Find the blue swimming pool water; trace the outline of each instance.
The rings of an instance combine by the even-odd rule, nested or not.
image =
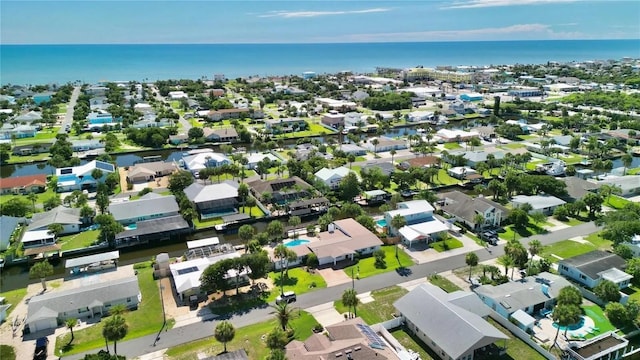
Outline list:
[[[567,326],[560,326],[555,322],[553,322],[553,327],[558,328],[563,331],[566,330],[573,331],[579,329],[583,327],[585,322],[585,318],[583,315],[580,319],[580,320],[578,323]]]
[[[291,247],[298,246],[304,244],[306,244],[310,242],[309,240],[295,239],[283,244],[287,247]]]
[[[137,229],[137,224],[131,224],[129,225],[128,225],[124,228],[127,230],[133,230]]]
[[[386,219],[381,219],[377,221],[376,220],[376,224],[381,227],[385,227],[387,226]]]

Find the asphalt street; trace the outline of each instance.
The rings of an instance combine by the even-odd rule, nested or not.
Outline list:
[[[253,309],[243,313],[220,316],[215,320],[203,321],[162,332],[161,336],[154,346],[156,335],[150,335],[118,343],[118,354],[132,358],[207,337],[212,336],[217,320],[228,320],[237,328],[265,321],[273,318],[273,308],[266,307]],[[375,290],[399,284],[403,282],[424,278],[430,275],[466,266],[464,253],[423,264],[412,266],[410,275],[402,276],[395,272],[390,272],[355,281],[355,289],[359,293]],[[537,239],[544,245],[548,245],[560,241],[579,236],[585,236],[600,230],[593,222],[589,222],[542,235],[520,239],[525,247],[530,240]],[[345,289],[352,287],[350,283],[314,291],[306,294],[302,294],[297,297],[296,307],[303,309],[322,304],[340,298]],[[480,262],[504,255],[504,246],[500,245],[476,251]],[[63,357],[67,359],[82,359],[85,353]],[[88,353],[95,353],[100,349],[96,349]]]
[[[73,91],[68,105],[66,114],[64,119],[59,130],[59,133],[67,133],[66,128],[67,126],[71,126],[73,122],[74,108],[77,102],[77,100],[80,94],[81,87],[75,86]]]

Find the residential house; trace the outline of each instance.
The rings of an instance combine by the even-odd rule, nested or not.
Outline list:
[[[21,123],[25,123],[29,124],[34,123],[41,122],[43,118],[41,112],[35,111],[30,111],[26,113],[21,115],[16,116],[13,120],[18,122]]]
[[[0,251],[5,251],[9,247],[11,238],[21,224],[25,223],[26,220],[24,218],[12,217],[13,216],[0,215]]]
[[[541,96],[545,93],[544,92],[538,88],[519,88],[515,89],[511,89],[508,91],[508,95],[510,96],[522,98],[529,97],[537,97]]]
[[[365,142],[363,146],[368,150],[374,152],[387,152],[393,150],[398,150],[407,149],[407,141],[400,139],[393,139],[381,136],[377,138],[372,138]],[[373,139],[377,139],[378,143],[377,145],[373,145]]]
[[[250,154],[247,160],[248,161],[246,167],[249,169],[256,169],[257,166],[259,162],[264,161],[265,159],[272,163],[276,163],[280,164],[281,163],[281,159],[269,152],[265,153],[254,153]]]
[[[421,157],[417,157],[406,160],[406,165],[404,161],[399,167],[407,169],[410,167],[429,167],[438,166],[440,162],[440,158],[435,156],[423,156]]]
[[[566,200],[571,201],[575,201],[584,197],[588,193],[597,191],[600,185],[590,182],[578,177],[564,177],[558,179],[562,181],[566,184],[567,195]]]
[[[338,188],[340,183],[342,179],[348,175],[352,171],[347,168],[343,166],[343,167],[334,168],[334,169],[323,168],[314,174],[316,179],[322,182],[330,188],[334,190]]]
[[[363,322],[361,318],[357,317],[326,327],[324,333],[314,333],[304,341],[294,340],[285,345],[286,359],[297,360],[341,359],[350,360],[397,360],[410,358],[406,350],[392,349],[383,338],[382,333],[389,335],[380,324],[370,326]],[[404,357],[400,357],[399,352],[403,352]]]
[[[15,125],[8,123],[4,123],[0,129],[0,140],[8,140],[17,139],[30,138],[35,137],[38,131],[37,127],[29,125]]]
[[[206,291],[201,289],[201,275],[208,267],[223,260],[238,258],[242,255],[235,251],[229,251],[216,254],[212,256],[200,257],[195,258],[170,264],[169,266],[177,294],[181,300],[186,301],[193,295],[198,296],[206,294]],[[245,268],[238,273],[235,269],[228,270],[224,277],[231,284],[235,284],[238,275],[239,276],[238,283],[243,284],[249,282],[248,274],[250,274],[250,268]]]
[[[46,190],[47,180],[47,176],[44,174],[35,174],[37,175],[20,176],[16,177],[0,178],[0,194],[20,194],[39,193]]]
[[[202,149],[198,150],[194,150],[187,153],[180,161],[181,165],[187,170],[190,171],[194,174],[198,173],[202,169],[222,166],[231,164],[231,160],[221,153],[216,153],[209,149]]]
[[[640,175],[613,176],[611,175],[605,177],[601,180],[596,182],[599,185],[605,185],[603,184],[619,187],[621,191],[621,196],[625,197],[629,197],[634,196],[640,194]]]
[[[517,195],[512,198],[511,203],[514,208],[517,208],[527,203],[531,205],[532,209],[528,213],[541,212],[546,215],[551,215],[557,207],[566,203],[565,201],[558,198],[554,196],[548,195],[534,195],[530,196],[526,195]]]
[[[254,180],[246,183],[252,193],[255,197],[265,201],[265,194],[268,194],[269,202],[280,204],[285,204],[299,199],[309,197],[312,191],[312,186],[303,180],[296,176],[284,179],[278,179],[266,181],[259,179]]]
[[[380,162],[378,163],[368,163],[364,164],[361,168],[361,170],[370,171],[375,168],[379,169],[385,177],[386,176],[391,176],[391,175],[396,169],[394,165],[390,162]]]
[[[345,114],[344,115],[343,127],[360,127],[366,124],[367,124],[367,120],[366,120],[369,116],[356,112],[349,112]],[[332,126],[331,124],[324,123],[327,125]]]
[[[116,305],[123,305],[131,310],[136,309],[141,300],[141,296],[137,276],[132,276],[121,279],[98,281],[76,288],[59,291],[55,290],[31,297],[29,302],[27,315],[25,323],[31,333],[51,329],[58,328],[58,323],[70,318],[80,319],[101,317],[109,314],[109,309]]]
[[[101,140],[73,140],[71,141],[72,145],[72,148],[74,152],[80,152],[93,150],[100,149],[104,149],[105,147],[105,143],[100,141]]]
[[[231,181],[226,181],[221,183],[205,185],[195,182],[183,190],[185,195],[195,206],[200,215],[201,219],[213,218],[236,213],[238,204],[238,184]]]
[[[89,99],[90,109],[93,111],[105,110],[105,112],[110,105],[108,101],[106,96],[96,96]]]
[[[339,150],[340,150],[347,154],[347,155],[352,154],[356,156],[362,156],[366,155],[367,151],[367,150],[358,145],[354,144],[344,144],[340,145]]]
[[[628,287],[633,276],[624,272],[626,265],[626,260],[615,254],[600,250],[595,250],[584,254],[564,259],[559,261],[558,266],[559,273],[591,289],[603,280],[608,280],[614,282],[621,289]]]
[[[84,91],[87,95],[94,96],[105,96],[108,89],[107,87],[100,85],[92,85],[87,87]]]
[[[637,131],[630,129],[618,129],[614,130],[609,130],[608,134],[617,139],[629,145],[638,145],[640,139],[640,135]],[[632,135],[631,131],[635,131],[635,135]]]
[[[98,160],[94,160],[83,165],[72,167],[56,169],[56,174],[58,178],[57,192],[67,192],[75,190],[82,190],[95,188],[99,182],[103,182],[108,174],[115,171],[115,166],[112,164]],[[92,176],[93,171],[97,169],[103,173],[100,179],[94,179]]]
[[[55,250],[49,247],[55,246],[56,242],[56,237],[53,233],[48,230],[30,230],[23,233],[21,240],[22,244],[25,251],[25,255],[32,255],[36,253],[28,253],[29,250],[36,248],[48,248],[45,250]]]
[[[265,130],[270,131],[275,134],[282,133],[286,133],[306,130],[308,127],[308,125],[304,119],[298,118],[282,118],[278,119],[268,119],[264,121],[265,126]]]
[[[166,118],[159,118],[154,114],[145,114],[142,119],[135,122],[131,125],[134,128],[144,128],[161,127],[165,127],[173,124],[173,120]]]
[[[519,310],[521,310],[530,315],[535,315],[553,309],[558,295],[561,289],[568,286],[572,286],[570,282],[561,276],[546,272],[542,272],[534,276],[529,276],[517,281],[512,281],[499,285],[481,285],[473,290],[483,302],[492,309],[505,318],[508,319]]]
[[[437,131],[435,136],[445,142],[456,142],[467,141],[475,137],[479,137],[478,133],[474,131],[467,131],[455,129],[444,129],[444,128]]]
[[[447,174],[452,177],[461,180],[469,179],[471,175],[479,175],[476,170],[475,170],[470,167],[466,166],[460,166],[458,167],[454,167],[447,169]]]
[[[178,170],[178,166],[173,162],[156,161],[158,162],[139,163],[129,168],[126,179],[130,183],[137,183],[153,181],[157,178],[166,176],[171,174]]]
[[[486,319],[489,315],[490,311],[474,293],[459,291],[447,293],[438,287],[430,284],[424,283],[415,288],[395,302],[394,306],[404,321],[406,327],[435,353],[443,359],[473,360],[476,355],[499,340],[507,340],[509,337],[493,326]]]
[[[1,96],[0,94],[0,101],[5,101],[9,103],[10,105],[14,105],[16,103],[16,99],[15,97],[10,95],[6,95],[2,94]]]
[[[345,126],[345,115],[334,110],[333,110],[328,113],[322,116],[321,123],[330,127],[337,129],[340,127]]]
[[[109,205],[108,210],[117,222],[125,226],[133,224],[140,221],[167,217],[179,214],[179,208],[174,195],[164,196],[151,192],[134,201],[114,202]]]
[[[177,135],[171,135],[168,140],[170,144],[177,145],[185,143],[187,143],[189,139],[187,134],[179,134]]]
[[[12,151],[13,155],[22,156],[42,153],[46,153],[50,151],[51,146],[53,146],[53,142],[39,142],[30,144],[13,146]]]
[[[447,192],[438,194],[440,208],[447,214],[453,217],[459,222],[467,226],[472,229],[482,229],[486,227],[496,227],[500,226],[503,220],[507,218],[508,209],[498,203],[481,196],[475,198],[456,190],[456,191]],[[481,223],[477,223],[477,215],[482,215],[484,221]]]
[[[80,226],[82,223],[80,215],[80,208],[70,208],[62,206],[59,206],[55,208],[45,212],[32,214],[33,216],[27,228],[28,231],[47,230],[50,225],[55,224],[60,224],[64,227],[61,235],[72,233],[76,233],[80,231]]]
[[[341,110],[352,111],[357,109],[357,103],[350,101],[336,100],[328,98],[316,98],[316,103],[331,110]]]
[[[188,99],[190,97],[183,91],[171,91],[168,93],[168,97],[172,100]]]
[[[203,129],[204,137],[207,141],[214,142],[236,142],[240,139],[237,132],[234,127],[226,128],[219,128],[213,129],[208,127]]]
[[[89,128],[93,125],[108,125],[117,123],[121,121],[121,119],[116,119],[109,113],[105,111],[98,111],[100,112],[94,112],[90,113],[87,117]]]
[[[150,243],[155,243],[167,240],[177,240],[179,236],[190,231],[190,226],[181,215],[168,215],[167,213],[157,215],[166,217],[150,217],[150,219],[138,221],[125,227],[124,231],[115,235],[113,246],[117,248]]]
[[[446,232],[452,228],[450,224],[442,222],[434,216],[434,207],[425,200],[413,200],[410,201],[398,203],[397,209],[385,212],[384,217],[390,234],[394,236],[400,236],[402,242],[410,247],[415,243],[420,242],[425,242],[429,243],[437,240],[443,236]],[[394,216],[402,216],[407,224],[399,229],[394,228],[392,224]]]
[[[207,115],[207,118],[211,121],[221,121],[227,119],[237,119],[243,116],[253,119],[260,119],[264,118],[264,114],[262,110],[257,109],[239,108],[233,108],[231,109],[222,109],[210,111]]]
[[[53,92],[45,92],[41,93],[37,93],[32,95],[32,98],[35,104],[38,105],[42,104],[42,103],[51,101],[52,96],[56,93]]]
[[[483,95],[479,93],[467,93],[459,95],[460,100],[465,101],[479,101],[483,100]]]

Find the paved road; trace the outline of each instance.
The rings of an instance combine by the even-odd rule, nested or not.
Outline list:
[[[182,126],[183,130],[184,133],[187,134],[189,130],[192,126],[190,122],[185,119],[181,116],[180,115],[179,120],[179,121]],[[151,86],[150,88],[152,92],[156,94],[155,97],[159,102],[164,103],[168,103],[165,99],[165,98],[160,95],[159,91],[156,86]]]
[[[67,133],[66,128],[68,124],[69,128],[73,122],[74,108],[77,102],[77,100],[80,94],[81,88],[80,86],[76,86],[73,91],[68,105],[66,114],[58,133]]]
[[[163,332],[154,347],[155,334],[123,342],[118,343],[118,354],[132,358],[162,349],[169,348],[185,343],[213,335],[216,320],[208,320],[176,328]],[[355,288],[360,293],[375,290],[408,281],[424,278],[430,275],[466,266],[464,253],[411,267],[411,274],[403,277],[394,271],[355,281]],[[598,231],[600,229],[594,223],[590,222],[535,237],[520,239],[525,246],[533,238],[538,239],[544,245],[579,236],[584,236]],[[298,296],[296,306],[303,309],[322,304],[332,300],[340,298],[345,289],[349,288],[352,284],[348,283],[303,294]],[[271,307],[264,307],[240,314],[234,314],[226,317],[237,328],[261,322],[273,318],[273,313]],[[504,245],[476,251],[481,262],[504,255]],[[64,359],[81,359],[85,354],[79,354],[66,357]]]

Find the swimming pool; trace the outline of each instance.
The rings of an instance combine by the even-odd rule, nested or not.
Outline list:
[[[133,230],[137,229],[137,224],[129,224],[131,225],[127,225],[125,228],[125,230]]]
[[[558,328],[563,331],[565,330],[574,331],[582,328],[585,324],[585,316],[582,316],[579,322],[568,326],[561,326],[557,323],[553,321],[553,327]]]
[[[386,227],[387,225],[386,219],[381,219],[376,221],[376,224],[381,227]]]
[[[311,241],[307,240],[299,239],[295,239],[285,243],[283,244],[287,247],[293,247],[309,243]]]

